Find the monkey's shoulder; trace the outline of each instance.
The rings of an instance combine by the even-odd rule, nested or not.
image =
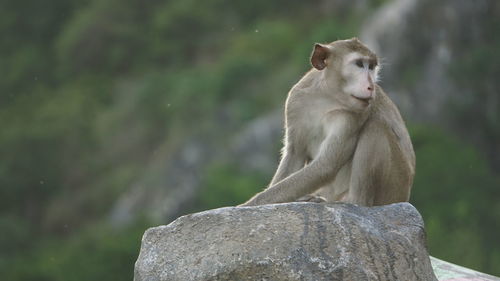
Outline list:
[[[372,136],[376,136],[378,138],[383,138],[387,140],[394,152],[395,151],[399,151],[398,155],[403,156],[410,165],[410,166],[414,166],[415,161],[415,157],[413,148],[409,134],[404,121],[401,116],[396,106],[387,98],[388,103],[381,107],[378,107],[382,110],[374,110],[372,118],[370,118],[364,128],[365,133]]]
[[[303,91],[295,91],[290,94],[287,100],[285,109],[287,117],[292,118],[301,119],[305,118],[312,122],[318,122],[322,119],[324,115],[336,110],[340,110],[342,107],[331,98],[327,96],[323,96],[315,93]]]
[[[383,90],[380,86],[376,86],[377,91],[377,95],[376,100],[373,105],[372,112],[373,118],[375,122],[381,122],[389,124],[393,123],[394,124],[404,124],[403,119],[397,106]]]

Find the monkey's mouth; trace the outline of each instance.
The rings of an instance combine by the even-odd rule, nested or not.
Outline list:
[[[369,105],[371,99],[370,97],[368,98],[363,98],[357,97],[353,95],[351,95],[353,98],[359,101],[363,104],[365,105]]]

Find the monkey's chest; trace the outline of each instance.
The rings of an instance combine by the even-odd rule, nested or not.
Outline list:
[[[316,110],[312,109],[305,112],[298,118],[297,118],[293,124],[297,125],[293,131],[294,133],[292,137],[295,139],[294,142],[297,146],[296,147],[303,151],[306,155],[309,161],[317,158],[321,152],[321,147],[326,137],[326,131],[323,118],[323,114],[319,113],[316,107]]]
[[[303,150],[306,154],[308,160],[310,161],[317,158],[320,154],[322,145],[324,142],[326,137],[326,133],[322,125],[320,120],[313,120],[310,115],[309,118],[301,119],[306,122],[304,122],[301,127],[296,136],[297,142],[301,146]]]
[[[324,134],[321,130],[317,129],[319,130],[310,130],[306,136],[305,135],[306,139],[304,140],[307,145],[306,146],[306,150],[307,156],[310,160],[315,159],[318,157],[321,152],[321,148],[322,144],[323,143],[325,138]]]
[[[294,140],[297,150],[304,152],[309,160],[315,159],[320,155],[322,145],[324,142],[328,133],[328,130],[331,126],[331,119],[329,113],[337,109],[336,105],[327,100],[319,99],[315,99],[311,101],[306,100],[300,103],[302,107],[291,110],[292,114],[288,114],[289,121],[288,124],[292,125],[291,136]]]

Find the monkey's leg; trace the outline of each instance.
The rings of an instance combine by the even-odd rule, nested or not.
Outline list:
[[[276,203],[290,202],[315,191],[322,186],[333,180],[342,166],[351,158],[355,148],[357,136],[352,132],[350,127],[346,126],[338,126],[334,133],[328,136],[322,144],[320,149],[319,156],[303,168],[257,194],[245,203],[239,206],[249,206]],[[340,119],[335,122],[341,122],[345,120]]]
[[[360,137],[356,150],[353,157],[350,181],[348,193],[345,201],[347,202],[365,206],[373,206],[377,194],[377,190],[380,186],[380,180],[382,176],[383,167],[386,162],[385,159],[390,157],[390,153],[387,141],[384,135],[376,132],[372,129],[367,129],[364,135]]]
[[[272,180],[269,185],[271,186],[282,180],[290,175],[304,167],[305,163],[305,157],[302,157],[299,155],[289,151],[291,149],[284,148],[283,150],[284,152],[274,176],[273,176]]]

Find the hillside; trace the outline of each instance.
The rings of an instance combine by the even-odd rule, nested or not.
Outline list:
[[[65,1],[8,1],[0,3],[0,29],[4,39],[0,43],[0,57],[3,73],[0,77],[0,249],[0,270],[6,280],[130,280],[144,229],[154,225],[168,223],[181,214],[240,203],[267,184],[276,166],[279,155],[283,104],[287,91],[309,68],[308,57],[314,43],[359,36],[379,52],[386,62],[382,74],[382,85],[397,103],[408,122],[417,155],[417,173],[411,201],[424,216],[431,254],[439,258],[492,274],[500,275],[499,213],[500,177],[500,130],[499,53],[500,4],[493,0],[476,2],[443,0],[353,1],[241,1],[141,1],[137,0]]]

